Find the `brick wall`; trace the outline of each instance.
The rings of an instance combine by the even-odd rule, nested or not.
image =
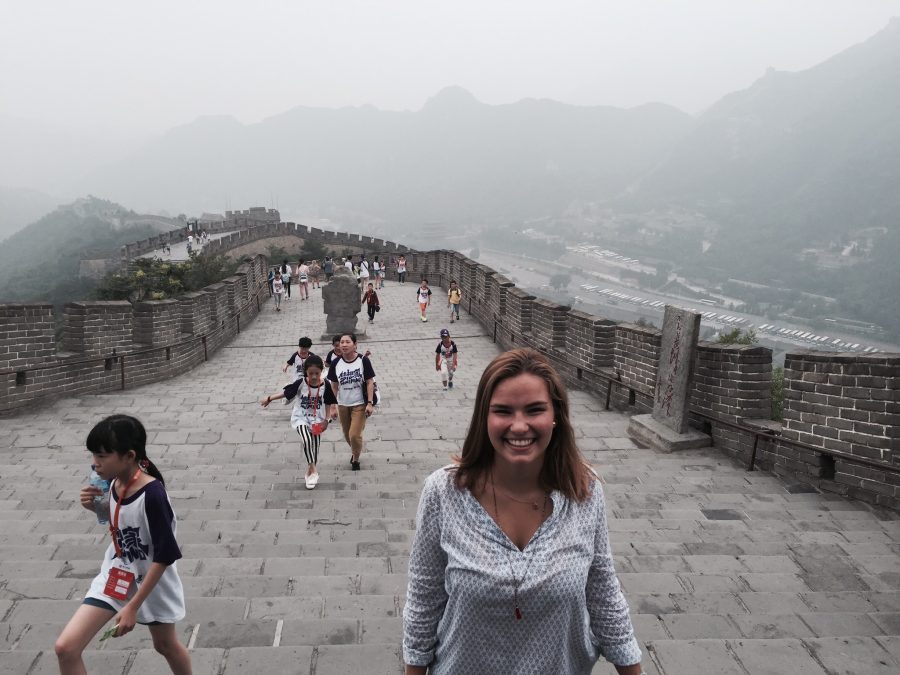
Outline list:
[[[131,303],[124,301],[80,301],[68,303],[64,306],[63,350],[69,352],[76,353],[84,356],[93,357],[118,351],[130,345],[133,339],[133,312]]]
[[[535,344],[543,351],[564,350],[566,346],[566,333],[568,325],[568,313],[571,308],[548,300],[538,298],[531,301],[531,329]]]
[[[783,436],[817,447],[865,458],[887,466],[900,467],[900,355],[874,354],[795,353],[786,355],[784,385]],[[900,483],[896,476],[874,467],[863,466],[837,458],[832,463],[811,450],[798,450],[787,460],[776,464],[832,481],[834,490],[860,498],[875,492],[875,502],[895,507],[900,506]]]
[[[170,345],[178,341],[181,337],[181,313],[179,300],[174,299],[148,301],[139,303],[134,306],[133,333],[133,342],[136,344],[152,346]]]
[[[239,321],[248,322],[258,313],[257,296],[266,297],[268,293],[264,271],[268,268],[265,259],[260,257],[241,266],[236,275],[224,283],[172,300],[142,302],[133,307],[128,302],[72,302],[64,307],[62,351],[57,352],[51,305],[0,305],[0,413],[8,413],[19,408],[66,395],[115,390],[161,380],[188,371],[239,331]]]
[[[652,409],[661,345],[661,330],[625,323],[616,325],[613,353],[613,369],[624,386],[616,386],[613,391],[613,401],[619,405],[630,405],[643,412],[648,412]]]
[[[784,429],[769,420],[772,370],[771,352],[764,348],[699,344],[691,402],[692,423],[710,432],[717,447],[744,462],[748,457],[754,436],[729,427],[727,423],[756,424],[772,430],[773,438],[760,441],[757,454],[759,465],[816,483],[820,487],[889,506],[900,507],[900,480],[884,468],[900,466],[900,355],[790,354],[786,359]],[[119,307],[97,303],[72,303],[67,309],[64,344],[75,354],[56,356],[49,305],[0,305],[0,360],[4,384],[0,412],[48,395],[47,387],[66,392],[107,390],[121,386],[122,371],[128,386],[182,372],[202,360],[201,336],[208,335],[207,348],[213,350],[240,329],[235,310],[244,300],[266,295],[267,263],[260,255],[241,268],[236,276],[197,293],[184,294],[176,304],[139,306],[132,315]],[[374,249],[393,248],[406,254],[411,286],[426,275],[437,296],[445,293],[450,278],[456,278],[464,288],[464,306],[503,347],[532,346],[546,352],[569,383],[609,398],[611,404],[626,411],[649,411],[652,407],[661,339],[661,331],[593,316],[531,296],[496,271],[453,251],[413,251],[387,241],[343,233],[325,233],[292,223],[277,222],[251,226],[225,239],[222,248],[277,235],[313,236],[333,245]],[[841,458],[829,459],[816,451],[818,447],[877,462],[865,467]],[[108,353],[113,347],[126,361],[106,359],[84,364],[84,354]],[[171,339],[177,328],[183,338],[166,349],[129,351],[136,346],[164,344]],[[20,382],[15,366],[38,366]],[[249,320],[256,312],[255,300],[243,309]],[[801,441],[811,448],[793,447],[778,439]]]

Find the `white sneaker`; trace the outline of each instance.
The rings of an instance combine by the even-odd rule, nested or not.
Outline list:
[[[319,478],[318,472],[305,476],[305,483],[306,489],[311,490],[315,488],[318,482]]]

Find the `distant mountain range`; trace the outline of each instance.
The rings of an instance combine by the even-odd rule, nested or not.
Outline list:
[[[792,232],[811,240],[869,226],[900,227],[900,19],[893,19],[884,30],[867,40],[806,71],[794,73],[770,71],[748,89],[728,95],[702,114],[688,133],[675,144],[665,161],[637,183],[632,192],[634,203],[645,207],[678,205],[692,207],[725,221],[789,236]]]
[[[658,164],[694,124],[691,117],[667,105],[651,104],[628,110],[606,107],[579,107],[546,100],[524,100],[514,104],[493,106],[480,103],[464,90],[453,86],[438,93],[418,112],[386,112],[367,106],[334,110],[300,107],[250,126],[228,117],[203,118],[174,130],[132,155],[93,174],[85,185],[101,186],[118,201],[140,208],[154,203],[177,209],[183,204],[254,204],[275,197],[282,211],[357,214],[370,220],[461,223],[501,217],[528,217],[562,209],[575,199],[610,199]]]
[[[150,217],[143,217],[116,204],[89,196],[58,208],[4,240],[0,246],[0,302],[14,302],[49,301],[57,304],[87,295],[94,282],[79,279],[79,267],[81,259],[118,257],[120,246],[174,227],[171,221]]]
[[[302,213],[342,222],[359,230],[397,235],[429,222],[430,227],[501,223],[557,215],[580,203],[632,214],[697,211],[720,228],[721,241],[749,260],[746,247],[754,238],[777,237],[784,251],[796,251],[866,227],[900,229],[900,19],[896,19],[875,36],[804,72],[768,72],[748,89],[728,95],[696,118],[661,103],[629,109],[573,106],[547,100],[529,99],[506,105],[485,105],[458,86],[442,90],[416,112],[382,111],[370,106],[335,109],[300,107],[247,126],[230,117],[202,117],[148,142],[71,138],[62,130],[0,116],[0,148],[9,160],[0,171],[0,185],[25,185],[58,195],[96,194],[145,212],[194,213],[277,203],[283,213]],[[38,193],[0,190],[0,230],[29,204],[47,203]]]

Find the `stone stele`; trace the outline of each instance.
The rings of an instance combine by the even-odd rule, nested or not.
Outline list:
[[[629,434],[664,451],[707,446],[710,440],[707,435],[689,428],[688,421],[691,387],[697,350],[701,318],[701,314],[666,305],[663,324],[661,350],[652,414],[632,417],[629,426]]]
[[[327,316],[326,321],[326,332],[321,338],[330,342],[332,335],[343,333],[354,333],[360,338],[366,333],[357,331],[358,314],[361,306],[360,299],[361,295],[354,275],[343,266],[335,265],[335,272],[333,277],[322,289],[324,311]]]

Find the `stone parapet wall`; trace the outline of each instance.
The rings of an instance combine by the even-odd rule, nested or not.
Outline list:
[[[411,249],[391,241],[357,234],[331,232],[291,222],[273,222],[262,224],[258,224],[248,229],[243,229],[211,241],[203,247],[204,253],[213,254],[225,254],[239,247],[261,240],[290,236],[315,242],[324,246],[337,249],[346,247],[375,255],[404,253],[408,255]]]
[[[758,465],[836,492],[895,508],[900,507],[900,479],[887,469],[898,466],[900,422],[900,355],[874,355],[814,353],[788,354],[784,376],[784,426],[771,421],[772,353],[761,347],[699,343],[691,399],[691,423],[709,432],[715,445],[738,460],[746,462],[755,446]],[[267,293],[267,261],[258,255],[229,279],[171,301],[139,304],[132,310],[117,303],[71,303],[65,308],[64,353],[57,354],[50,305],[0,305],[0,413],[52,395],[109,390],[162,379],[191,368],[227,340],[258,311],[256,301]],[[261,213],[228,214],[232,223],[253,219],[253,224],[207,246],[207,251],[223,253],[253,241],[280,236],[313,237],[324,245],[354,247],[372,254],[403,253],[407,259],[410,294],[423,276],[428,278],[441,308],[450,278],[457,279],[463,291],[463,309],[482,324],[487,334],[503,347],[532,346],[547,354],[570,385],[592,391],[611,405],[626,411],[647,412],[652,409],[661,345],[661,331],[584,313],[531,295],[494,270],[455,251],[414,251],[390,241],[346,233],[332,233],[281,221],[260,222]],[[767,434],[754,436],[747,427],[759,428]],[[395,278],[395,268],[388,269],[388,278]],[[833,457],[822,452],[844,453]]]
[[[0,414],[63,396],[116,390],[165,379],[184,372],[199,364],[240,330],[240,324],[250,321],[258,313],[261,300],[269,295],[266,280],[267,262],[262,255],[241,266],[233,277],[177,299],[141,302],[133,306],[125,301],[85,301],[68,303],[64,308],[61,350],[57,349],[52,306],[43,304],[0,305]]]
[[[699,343],[691,395],[691,424],[710,433],[715,446],[741,462],[748,462],[756,436],[747,429],[760,430],[755,464],[828,490],[895,508],[900,507],[900,479],[883,467],[899,466],[900,408],[900,355],[814,354],[788,354],[784,376],[784,425],[771,421],[772,352],[764,347]],[[427,276],[433,288],[447,286],[451,277],[461,281],[464,307],[502,347],[531,346],[547,354],[570,385],[589,390],[619,409],[644,413],[652,410],[661,345],[661,330],[617,322],[534,297],[492,269],[451,251],[433,251],[409,256],[411,279]],[[881,463],[882,469],[824,455],[816,449],[839,451]],[[786,441],[801,441],[813,447],[799,447]]]

